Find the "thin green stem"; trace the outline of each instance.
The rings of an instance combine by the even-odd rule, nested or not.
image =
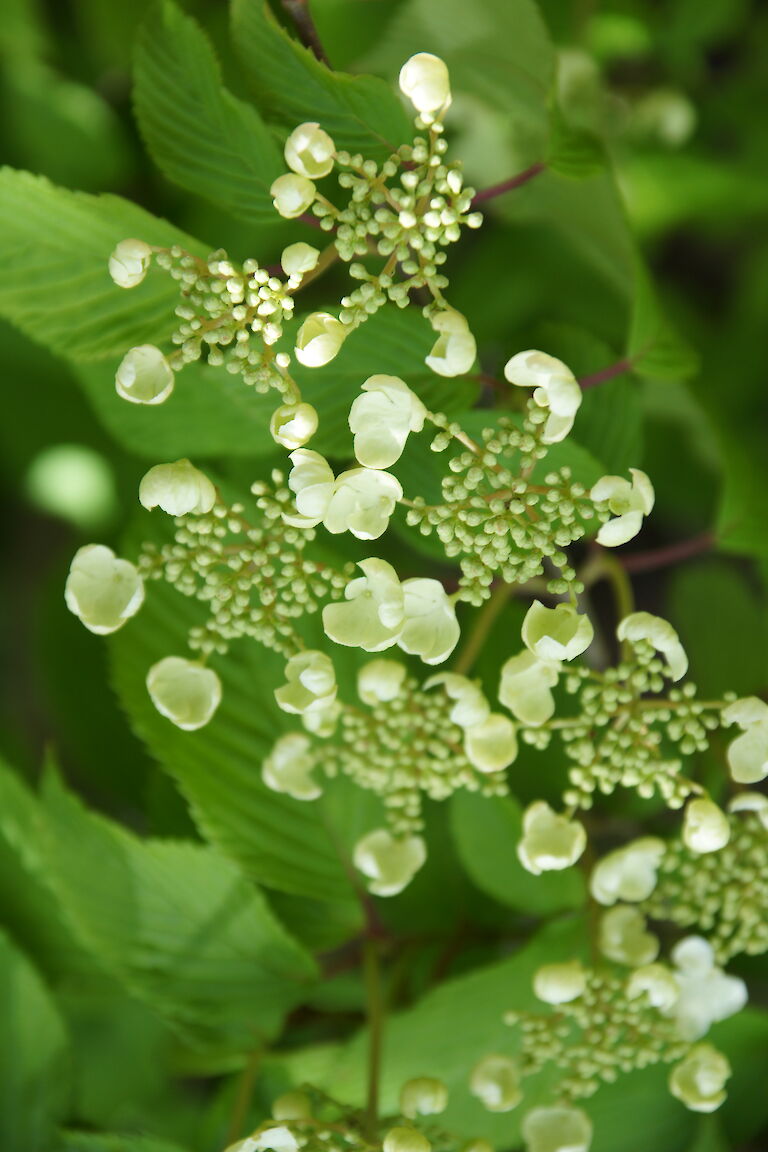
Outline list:
[[[486,641],[498,617],[515,590],[514,584],[501,583],[495,589],[480,611],[466,643],[462,648],[455,663],[453,671],[458,674],[465,674],[472,668]]]
[[[235,1094],[226,1140],[227,1147],[240,1138],[246,1123],[252,1100],[257,1072],[261,1057],[261,1052],[252,1052],[239,1078]]]
[[[375,1139],[378,1125],[379,1109],[379,1092],[385,1007],[380,964],[380,943],[376,936],[368,936],[363,943],[363,961],[366,995],[369,1042],[368,1055],[368,1082],[366,1112],[366,1131],[369,1138]]]

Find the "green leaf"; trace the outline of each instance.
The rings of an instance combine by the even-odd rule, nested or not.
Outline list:
[[[36,971],[22,953],[16,950],[5,935],[0,932],[0,1145],[4,1152],[48,1152],[56,1123],[60,1120],[66,1107],[68,1086],[68,1043],[64,1026],[51,995]]]
[[[60,1133],[60,1142],[55,1152],[185,1152],[180,1146],[147,1135],[126,1134],[82,1133],[72,1131]]]
[[[233,37],[242,60],[247,81],[264,112],[290,130],[303,121],[317,121],[332,137],[338,148],[364,154],[366,158],[382,159],[413,137],[413,132],[406,114],[391,84],[370,76],[352,76],[331,71],[308,50],[294,40],[276,23],[265,0],[232,0]]]
[[[118,289],[107,273],[109,255],[119,240],[135,236],[160,247],[178,244],[197,254],[205,253],[198,242],[131,203],[114,196],[92,196],[55,187],[44,178],[4,168],[0,172],[0,315],[57,353],[80,361],[122,355],[130,345],[167,340],[175,325],[176,283],[160,270],[152,270],[142,285],[130,290]]]
[[[160,0],[143,27],[137,44],[134,98],[140,130],[154,161],[170,180],[224,208],[251,224],[278,220],[269,191],[272,182],[286,169],[268,128],[254,108],[230,94],[222,85],[218,63],[207,37],[195,22],[181,12],[170,0]]]
[[[745,420],[737,425],[727,413],[720,411],[717,415],[717,437],[722,455],[724,475],[717,518],[717,536],[719,546],[727,551],[768,559],[768,540],[765,535],[768,521],[768,469],[765,462],[765,447],[762,429],[750,427]]]
[[[547,161],[548,168],[560,175],[572,179],[583,179],[601,172],[606,166],[606,157],[604,149],[600,142],[595,136],[583,129],[575,127],[569,123],[559,105],[555,103],[551,115],[551,131]]]
[[[635,264],[633,310],[627,349],[627,354],[632,363],[633,370],[641,375],[662,379],[684,379],[696,373],[698,363],[697,356],[679,335],[663,311],[663,306],[658,300],[648,273],[638,259]]]
[[[237,1051],[251,1051],[277,1032],[287,1011],[301,999],[306,984],[315,975],[312,960],[276,921],[260,893],[245,881],[237,866],[209,847],[178,841],[141,840],[101,816],[88,812],[54,775],[47,779],[43,798],[46,817],[46,856],[52,885],[78,938],[129,991],[148,1003],[194,1044]]]
[[[461,860],[468,874],[477,886],[498,901],[519,911],[538,916],[547,916],[553,913],[578,907],[583,904],[585,893],[583,877],[576,869],[570,869],[562,873],[534,876],[524,869],[517,856],[516,847],[522,835],[522,808],[514,796],[486,798],[476,793],[461,792],[453,796],[450,807],[452,829]]]

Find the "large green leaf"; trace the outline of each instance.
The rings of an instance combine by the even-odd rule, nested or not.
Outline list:
[[[61,1133],[56,1152],[185,1152],[180,1146],[147,1135],[91,1133],[72,1131]]]
[[[137,47],[134,98],[141,133],[154,160],[169,179],[251,223],[274,222],[278,219],[268,191],[272,183],[285,169],[268,127],[253,107],[233,96],[223,87],[216,57],[204,32],[169,0],[162,0],[151,13],[142,30]]]
[[[411,138],[412,130],[402,106],[391,85],[372,76],[353,76],[334,72],[323,64],[308,50],[291,38],[275,21],[265,0],[232,0],[233,37],[243,63],[246,79],[266,114],[289,129],[304,121],[317,121],[332,137],[339,148],[362,153],[367,157],[380,159]]]
[[[64,1026],[51,995],[36,971],[22,953],[18,952],[4,934],[0,933],[0,1146],[6,1152],[49,1152],[55,1124],[60,1120],[67,1102],[68,1080],[68,1043]]]
[[[642,375],[663,379],[684,379],[694,374],[697,367],[697,357],[691,348],[681,337],[665,313],[663,304],[658,298],[647,271],[638,259],[635,263],[633,316],[628,341],[627,352],[635,371]]]
[[[177,285],[164,272],[152,271],[141,286],[128,291],[116,287],[106,271],[109,255],[119,240],[134,236],[162,247],[179,244],[200,255],[204,251],[198,243],[165,222],[116,196],[95,196],[59,189],[43,178],[9,169],[0,170],[0,314],[39,342],[61,354],[80,361],[120,355],[131,345],[168,339],[176,323],[173,312],[177,299]]]
[[[130,991],[150,1004],[193,1042],[218,1049],[249,1052],[278,1031],[285,1013],[301,999],[306,984],[315,975],[312,960],[277,922],[260,893],[245,880],[237,866],[208,847],[180,841],[141,840],[106,819],[87,811],[55,776],[48,777],[43,797],[46,820],[45,850],[52,885],[78,938]]]

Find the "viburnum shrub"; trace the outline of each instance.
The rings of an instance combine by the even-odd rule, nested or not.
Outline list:
[[[615,419],[604,385],[630,368],[629,359],[589,379],[555,347],[497,329],[489,342],[473,332],[460,259],[497,197],[539,177],[547,163],[575,183],[605,162],[579,132],[561,127],[552,155],[506,183],[477,193],[452,142],[466,108],[437,37],[401,63],[398,104],[386,86],[334,74],[265,18],[256,2],[238,4],[240,33],[276,56],[273,90],[283,67],[288,94],[269,131],[246,104],[220,90],[220,157],[191,115],[163,142],[162,123],[185,98],[156,75],[169,35],[183,73],[192,60],[219,84],[196,27],[167,3],[141,43],[137,103],[143,134],[173,178],[206,196],[218,176],[247,198],[247,177],[233,177],[252,138],[264,248],[271,250],[270,221],[286,242],[275,266],[246,233],[234,254],[210,251],[131,209],[124,229],[98,222],[99,300],[117,363],[109,412],[116,425],[141,406],[141,434],[174,444],[135,475],[141,514],[119,551],[97,540],[76,548],[63,592],[66,605],[93,634],[114,634],[115,682],[139,734],[179,782],[207,846],[139,840],[76,807],[59,782],[51,784],[53,890],[79,945],[127,989],[172,1020],[194,1076],[196,1044],[204,1075],[239,1076],[229,1128],[205,1146],[235,1152],[366,1149],[388,1152],[484,1152],[523,1145],[529,1152],[585,1152],[609,1147],[601,1133],[605,1093],[648,1077],[669,1115],[720,1109],[738,1067],[709,1029],[745,1010],[748,969],[728,971],[735,958],[768,949],[768,799],[756,788],[768,775],[768,703],[727,690],[712,699],[690,679],[684,643],[653,603],[637,607],[623,555],[654,514],[655,487],[639,456],[619,470],[595,468],[577,439],[588,387],[590,419]],[[515,981],[478,967],[457,928],[467,1003],[458,1018],[441,956],[429,952],[429,904],[467,900],[447,848],[451,828],[484,895],[520,886],[509,952],[524,959]],[[398,984],[415,964],[438,981],[420,1028],[399,1017]],[[525,288],[526,266],[500,262],[471,315]],[[221,449],[195,451],[220,405],[235,413],[236,468]],[[141,921],[118,939],[109,918],[122,916],[114,851],[124,855]],[[382,100],[394,125],[408,107],[413,129],[399,143],[368,122]],[[291,1006],[330,1012],[324,1032],[308,1031],[300,1010],[280,1029]],[[257,996],[237,989],[255,953],[263,972]],[[363,1041],[350,1039],[350,1016],[365,1001]],[[67,860],[64,838],[85,855],[79,880]],[[639,363],[653,343],[647,332],[632,353]],[[102,893],[98,913],[78,888]],[[642,1133],[646,1112],[624,1118]]]

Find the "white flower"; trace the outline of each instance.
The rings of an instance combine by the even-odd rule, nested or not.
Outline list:
[[[369,880],[368,889],[376,895],[383,896],[395,895],[404,889],[426,860],[426,847],[422,838],[417,836],[394,837],[387,829],[377,829],[363,837],[355,846],[353,857],[355,865]]]
[[[349,426],[354,436],[354,452],[359,463],[365,467],[380,469],[389,467],[399,459],[410,432],[422,430],[427,413],[425,406],[404,382],[397,377],[385,375],[373,375],[362,384],[363,393],[354,400],[349,415]]]
[[[270,421],[270,433],[274,441],[284,447],[293,450],[303,447],[311,438],[317,430],[319,421],[317,412],[313,406],[303,401],[295,405],[286,404],[278,407],[272,415]]]
[[[469,372],[474,364],[476,353],[476,343],[465,317],[454,309],[448,308],[430,315],[430,323],[434,331],[438,333],[438,338],[425,361],[426,365],[439,375],[446,377],[458,376]]]
[[[305,730],[325,740],[335,733],[342,710],[342,706],[337,699],[333,699],[328,702],[306,711],[301,714],[301,723]]]
[[[274,693],[278,705],[285,713],[302,714],[312,710],[321,710],[328,707],[336,698],[337,688],[333,663],[328,655],[320,651],[306,651],[289,658],[285,671],[287,683],[277,688]]]
[[[692,852],[703,854],[719,850],[727,844],[730,838],[730,825],[726,814],[713,802],[704,798],[697,798],[688,802],[685,810],[682,837],[684,843]]]
[[[555,813],[546,801],[536,801],[527,808],[523,816],[523,836],[517,847],[517,853],[524,867],[533,874],[539,874],[544,871],[561,870],[570,867],[580,858],[586,846],[586,833],[582,824]]]
[[[522,1134],[526,1144],[527,1152],[588,1152],[592,1138],[593,1128],[588,1116],[583,1110],[564,1106],[536,1108],[527,1113],[522,1122]]]
[[[661,618],[646,612],[635,612],[624,618],[619,624],[617,630],[617,639],[634,644],[646,642],[665,657],[672,679],[676,681],[684,676],[688,668],[688,658],[681,644],[677,633],[670,623]]]
[[[722,719],[725,724],[737,724],[742,730],[742,734],[734,739],[728,747],[727,758],[733,779],[740,783],[755,783],[768,777],[768,704],[754,696],[735,701],[722,710]]]
[[[287,173],[277,178],[272,184],[270,190],[275,209],[283,218],[290,219],[296,218],[306,212],[315,200],[316,188],[313,181],[303,176],[292,173]]]
[[[291,517],[283,517],[290,523],[302,523],[308,526],[320,523],[327,512],[335,487],[335,478],[331,467],[322,455],[314,451],[301,448],[290,452],[292,468],[288,478],[289,489],[294,492],[299,519]]]
[[[726,975],[715,963],[713,948],[703,937],[689,936],[680,941],[671,952],[676,969],[675,976],[680,991],[676,1004],[664,1014],[675,1018],[678,1035],[685,1040],[698,1040],[706,1034],[711,1024],[727,1018],[740,1011],[747,1002],[747,987],[740,978]]]
[[[294,1135],[286,1126],[276,1126],[265,1129],[252,1138],[254,1152],[298,1152],[299,1145]]]
[[[470,1092],[481,1101],[485,1108],[492,1112],[506,1112],[512,1110],[522,1098],[522,1092],[520,1086],[520,1073],[516,1062],[504,1055],[492,1054],[483,1058],[473,1069],[470,1079]]]
[[[431,665],[441,663],[449,657],[458,642],[460,631],[453,604],[439,581],[428,578],[412,578],[403,582],[402,587],[404,598],[404,622],[396,643],[408,654],[419,655],[425,663]]]
[[[383,1152],[430,1152],[431,1145],[428,1139],[417,1129],[412,1127],[398,1126],[389,1130],[384,1137],[382,1146]]]
[[[595,900],[604,905],[612,905],[618,901],[637,902],[647,899],[655,889],[657,878],[657,871],[665,851],[665,845],[662,840],[652,837],[643,837],[606,855],[593,869],[590,880],[590,890]]]
[[[448,1102],[448,1090],[443,1081],[433,1077],[419,1077],[408,1080],[402,1087],[400,1094],[400,1110],[402,1114],[410,1119],[414,1119],[418,1116],[441,1114],[445,1109]]]
[[[682,1062],[674,1067],[669,1074],[668,1083],[670,1092],[690,1110],[699,1113],[709,1113],[715,1111],[726,1099],[725,1085],[731,1074],[731,1067],[726,1057],[711,1045],[704,1043],[693,1046]]]
[[[645,995],[649,1005],[665,1013],[672,1009],[679,997],[679,986],[675,977],[668,967],[660,963],[652,963],[636,968],[631,974],[627,983],[626,990],[628,999],[635,999]]]
[[[369,540],[378,538],[386,531],[397,501],[402,498],[403,491],[399,482],[391,473],[377,469],[357,468],[342,472],[336,480],[331,498],[323,518],[324,527],[333,535],[349,530],[357,539]]]
[[[120,397],[133,403],[154,405],[164,402],[172,392],[174,385],[174,374],[166,358],[160,350],[153,345],[142,345],[130,349],[119,365],[115,379],[116,391]]]
[[[553,608],[548,608],[535,599],[525,615],[521,633],[524,644],[539,660],[551,662],[571,660],[585,651],[591,643],[594,635],[592,623],[587,616],[579,613],[569,604],[560,603]]]
[[[317,265],[320,254],[318,249],[303,242],[296,242],[286,247],[283,251],[281,257],[281,266],[288,277],[300,279],[306,273],[313,270]]]
[[[311,1099],[304,1091],[289,1091],[276,1099],[273,1103],[271,1109],[272,1118],[279,1121],[289,1121],[310,1119],[312,1115]]]
[[[301,733],[290,733],[280,737],[275,744],[269,756],[262,765],[262,778],[267,787],[276,792],[287,794],[298,800],[309,801],[320,797],[322,790],[310,775],[315,765],[310,751],[311,747],[309,739]]]
[[[307,122],[298,126],[290,135],[286,141],[284,150],[285,160],[291,170],[299,175],[312,180],[316,180],[329,174],[334,166],[335,145],[331,137],[315,122]]]
[[[540,351],[531,350],[515,354],[506,364],[504,372],[506,380],[517,386],[533,388],[533,400],[538,406],[549,410],[542,437],[542,443],[549,444],[562,441],[572,429],[575,417],[582,401],[582,391],[569,368],[561,361]]]
[[[411,56],[402,67],[399,76],[399,85],[402,92],[411,102],[416,110],[428,124],[451,105],[450,83],[448,69],[443,60],[433,54],[421,52]]]
[[[603,914],[600,920],[599,937],[599,948],[603,955],[617,963],[634,967],[650,965],[657,957],[659,950],[659,940],[655,935],[647,931],[645,918],[638,908],[625,905],[617,905]]]
[[[357,689],[360,699],[370,707],[382,702],[390,702],[398,697],[406,677],[406,667],[398,661],[382,658],[368,662],[359,670],[357,678]]]
[[[80,548],[73,557],[65,587],[65,601],[68,608],[91,632],[101,635],[116,631],[140,609],[144,599],[144,585],[138,570],[128,561],[118,558],[111,549],[103,545],[91,544]]]
[[[768,798],[763,794],[752,791],[744,791],[731,798],[728,804],[729,812],[753,812],[763,827],[768,831]]]
[[[555,703],[551,688],[556,687],[561,666],[559,662],[540,660],[531,652],[525,649],[506,661],[502,668],[498,696],[501,703],[510,710],[521,723],[533,727],[542,725],[554,715]]]
[[[201,728],[210,721],[221,701],[221,682],[214,671],[181,657],[169,656],[150,667],[146,681],[149,694],[156,709],[178,727],[186,731],[191,731]]]
[[[173,463],[156,465],[145,474],[140,483],[139,490],[139,501],[148,511],[158,506],[169,515],[179,517],[191,514],[208,514],[216,503],[216,488],[204,473],[193,466],[187,458]]]
[[[150,265],[152,254],[152,248],[143,241],[135,239],[127,239],[119,242],[110,257],[108,266],[109,274],[116,285],[126,289],[132,288],[140,284],[144,279]]]
[[[534,976],[533,986],[535,995],[544,1002],[553,1005],[572,1002],[583,994],[587,985],[586,971],[579,960],[545,965],[538,969]]]
[[[636,536],[642,525],[643,517],[649,515],[654,505],[655,495],[652,483],[645,472],[630,467],[631,482],[622,477],[611,475],[604,477],[593,486],[590,496],[594,502],[607,504],[614,517],[601,525],[596,538],[598,543],[607,547],[620,546]]]
[[[326,312],[316,312],[309,315],[300,328],[296,338],[295,354],[300,363],[307,367],[321,367],[332,361],[338,353],[349,331],[338,319]]]
[[[365,575],[351,581],[345,588],[345,602],[325,605],[322,615],[324,630],[331,640],[346,646],[359,647],[370,652],[377,652],[393,646],[397,641],[404,619],[404,593],[397,574],[391,564],[376,558],[369,558],[358,563]]]
[[[479,685],[460,674],[445,672],[430,677],[424,684],[425,690],[437,685],[442,686],[449,699],[454,702],[449,714],[450,720],[459,727],[467,728],[480,724],[490,716],[490,706]]]
[[[503,770],[515,760],[518,750],[516,731],[515,726],[509,718],[498,713],[491,713],[482,721],[467,728],[464,739],[464,751],[471,764],[481,773],[491,773]]]

